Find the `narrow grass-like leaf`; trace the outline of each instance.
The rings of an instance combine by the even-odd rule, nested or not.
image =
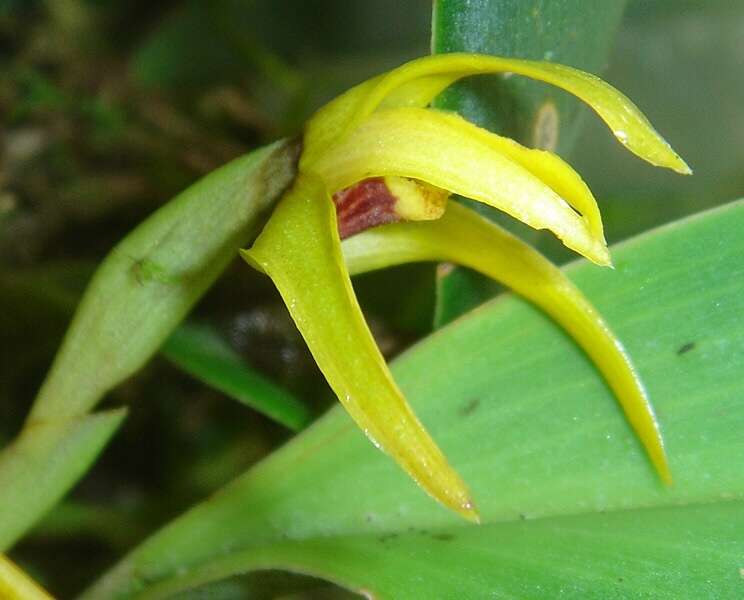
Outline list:
[[[291,394],[249,366],[245,362],[214,329],[204,325],[185,323],[177,328],[161,349],[163,355],[181,369],[200,380],[294,431],[300,430],[309,422],[309,410]]]
[[[408,598],[457,597],[452,591],[458,584],[466,597],[545,597],[628,597],[650,589],[660,597],[732,597],[729,591],[739,589],[744,471],[734,458],[744,453],[741,357],[744,352],[744,298],[741,294],[744,201],[648,233],[613,249],[615,272],[579,263],[566,269],[569,276],[597,307],[628,348],[652,397],[665,434],[675,485],[665,488],[648,468],[641,447],[591,362],[549,319],[519,299],[507,296],[476,310],[414,347],[395,362],[392,370],[404,393],[472,488],[485,526],[470,526],[429,499],[385,457],[373,450],[342,409],[335,409],[261,464],[154,535],[105,576],[85,597],[96,598],[160,597],[203,581],[257,568],[282,568],[313,573],[383,598],[404,596]]]

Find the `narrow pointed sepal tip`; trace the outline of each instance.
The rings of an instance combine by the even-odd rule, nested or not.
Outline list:
[[[674,171],[675,172],[682,175],[692,175],[693,172],[689,165],[668,145],[668,153],[658,162],[658,166],[664,167]]]
[[[661,462],[656,465],[656,469],[659,476],[665,486],[670,487],[674,484],[674,482],[670,467],[667,460],[666,461],[666,455]]]
[[[602,267],[614,268],[611,256],[608,247],[604,244],[596,243],[590,252],[584,253],[584,256],[590,260],[595,264]]]
[[[675,171],[680,174],[685,175],[692,175],[693,171],[686,162],[682,159],[678,157],[679,159],[679,163]]]
[[[458,508],[457,512],[464,518],[469,521],[475,524],[481,524],[481,518],[479,513],[472,500],[468,500]]]

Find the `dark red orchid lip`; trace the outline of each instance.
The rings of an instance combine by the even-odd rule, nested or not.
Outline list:
[[[383,178],[371,178],[359,182],[334,194],[333,198],[336,208],[339,235],[342,240],[375,226],[401,221],[400,217],[395,210],[396,198],[386,184]]]

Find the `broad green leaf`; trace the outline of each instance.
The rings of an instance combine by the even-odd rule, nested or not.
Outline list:
[[[295,431],[302,429],[308,422],[310,417],[308,409],[292,395],[247,365],[244,361],[214,329],[204,325],[186,323],[177,328],[161,349],[162,354],[181,369],[231,397]]]
[[[157,211],[120,242],[109,254],[95,273],[83,297],[60,349],[34,403],[31,413],[17,442],[0,453],[1,503],[8,498],[26,508],[22,519],[12,511],[0,510],[0,531],[7,529],[13,533],[0,540],[0,549],[4,548],[62,495],[83,472],[74,453],[57,454],[57,446],[33,432],[38,428],[50,428],[63,437],[67,428],[95,406],[107,392],[127,378],[147,362],[201,296],[261,225],[265,213],[294,178],[297,149],[295,144],[281,141],[235,160],[202,179]],[[35,457],[18,479],[13,448],[21,441],[27,454]],[[39,491],[23,482],[46,479],[45,495],[33,498]],[[48,477],[49,465],[56,462],[56,471],[67,477]]]
[[[604,70],[625,5],[625,0],[605,0],[589,3],[579,0],[482,0],[478,2],[463,0],[437,0],[434,4],[432,28],[432,53],[475,52],[500,56],[557,62],[598,74]],[[564,157],[570,152],[581,126],[582,108],[576,100],[548,85],[518,77],[488,76],[463,81],[444,92],[435,103],[439,108],[456,111],[470,121],[497,133],[513,138],[527,146],[555,150]],[[464,308],[472,308],[496,292],[497,286],[477,282],[482,277],[457,267],[440,277],[435,324],[441,325],[461,314]],[[525,227],[518,232],[534,240],[536,236]],[[514,230],[509,220],[496,218],[498,222]],[[494,211],[486,211],[489,217],[494,218]]]
[[[381,598],[463,597],[556,597],[560,592],[573,597],[631,597],[647,591],[655,597],[732,597],[741,586],[744,471],[736,458],[744,452],[741,356],[744,351],[744,298],[741,294],[744,201],[658,229],[614,248],[615,272],[584,264],[571,265],[566,272],[593,302],[627,346],[654,402],[667,444],[675,485],[667,488],[658,482],[611,394],[585,355],[545,316],[517,298],[505,296],[465,316],[414,347],[393,364],[393,374],[418,414],[472,489],[485,526],[467,525],[425,496],[388,459],[369,444],[344,412],[337,408],[252,470],[154,535],[89,590],[87,598],[163,597],[200,582],[261,568],[284,568],[318,575]]]
[[[39,518],[46,513],[67,490],[85,473],[121,423],[125,414],[122,409],[82,416],[36,423],[26,428],[16,440],[4,449],[0,457],[0,548],[7,549]]]
[[[297,541],[278,540],[247,551],[233,553],[183,575],[153,586],[139,599],[180,598],[183,589],[251,571],[281,568],[325,578],[375,600],[489,599],[540,598],[608,599],[645,598],[692,599],[741,597],[744,584],[741,573],[744,550],[744,502],[734,501],[697,506],[671,507],[491,524],[479,527],[431,529],[417,528],[399,532],[359,534]]]

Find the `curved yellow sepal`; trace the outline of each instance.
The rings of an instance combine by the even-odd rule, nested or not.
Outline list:
[[[4,555],[0,553],[0,597],[4,600],[53,600],[51,596],[45,591],[23,571]]]
[[[576,96],[590,106],[609,127],[617,139],[632,152],[654,165],[669,168],[681,174],[688,174],[692,171],[649,122],[637,107],[623,94],[596,76],[570,67],[553,63],[462,53],[429,56],[411,61],[381,77],[368,81],[335,100],[315,115],[311,121],[306,140],[311,148],[324,147],[316,143],[311,132],[324,131],[326,143],[343,137],[378,109],[399,106],[425,106],[444,89],[462,77],[482,74],[514,73],[554,85]],[[312,151],[309,160],[315,158]]]
[[[304,171],[303,166],[311,163],[331,145],[342,137],[356,117],[356,113],[383,76],[379,76],[362,83],[348,90],[319,109],[306,124],[303,136],[303,148],[300,163],[300,169]]]
[[[271,218],[251,249],[241,254],[272,278],[321,370],[346,410],[371,440],[394,458],[421,487],[437,500],[466,518],[477,521],[477,513],[467,488],[418,420],[395,384],[367,326],[354,294],[342,254],[333,204],[322,181],[315,177],[301,174],[290,191],[282,198]]]
[[[549,229],[559,237],[565,245],[601,265],[606,265],[610,262],[595,201],[579,177],[563,161],[546,152],[528,150],[511,141],[484,130],[453,114],[418,108],[395,108],[374,113],[355,130],[353,135],[327,149],[309,167],[325,181],[332,193],[366,178],[377,176],[396,176],[413,178],[495,207],[537,229]],[[579,215],[550,185],[555,186],[586,213],[586,219]]]
[[[639,437],[662,480],[670,484],[672,479],[659,426],[642,383],[621,343],[587,299],[559,269],[532,248],[504,230],[461,205],[451,202],[445,215],[437,221],[421,223],[397,223],[369,230],[344,241],[343,250],[351,273],[359,273],[408,262],[439,260],[449,261],[469,267],[501,282],[545,311],[569,333],[592,359],[614,392],[631,425]]]

